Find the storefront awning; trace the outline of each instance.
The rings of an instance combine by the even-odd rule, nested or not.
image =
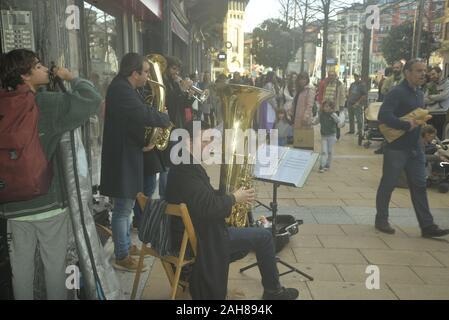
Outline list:
[[[183,41],[187,44],[189,44],[190,35],[188,30],[184,27],[180,21],[172,11],[171,17],[172,31]]]
[[[161,0],[140,0],[140,2],[146,6],[152,13],[162,20],[163,18],[163,1]]]

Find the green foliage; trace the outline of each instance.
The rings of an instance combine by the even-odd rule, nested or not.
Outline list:
[[[279,19],[267,19],[260,26],[254,29],[253,34],[253,53],[257,63],[275,69],[279,68],[285,70],[288,64],[296,53],[300,45],[300,40],[301,40],[299,32],[288,29],[286,22]]]
[[[381,48],[385,60],[390,64],[402,59],[408,60],[412,58],[413,36],[413,22],[408,22],[392,28],[386,38],[382,41]],[[424,30],[423,29],[422,34],[420,53],[420,57],[423,58],[428,59],[432,53],[436,50],[436,43],[431,32]]]

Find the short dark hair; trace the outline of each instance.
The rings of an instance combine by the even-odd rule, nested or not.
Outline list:
[[[430,71],[436,71],[438,73],[442,73],[442,69],[438,66],[433,66],[435,67],[432,67]]]
[[[424,126],[423,127],[421,132],[421,136],[423,137],[427,134],[436,134],[437,130],[431,125],[426,125]]]
[[[0,58],[0,81],[4,89],[9,88],[16,89],[18,85],[23,84],[24,82],[21,76],[31,74],[31,71],[36,65],[39,61],[37,54],[30,50],[24,49],[16,49],[4,54]]]
[[[166,56],[167,65],[167,69],[172,67],[175,66],[181,68],[182,68],[182,63],[180,59],[176,57],[172,56]]]
[[[140,74],[143,70],[143,64],[145,60],[145,58],[141,55],[137,53],[127,53],[122,59],[120,65],[119,75],[124,77],[128,77],[131,76],[134,71],[138,72]]]
[[[184,129],[189,133],[190,139],[193,139],[194,135],[194,130],[193,130],[195,122],[200,122],[201,130],[206,130],[211,128],[211,126],[206,122],[197,120],[197,121],[190,121],[186,123]]]
[[[406,63],[403,68],[404,74],[405,72],[406,71],[410,71],[412,70],[414,65],[418,63],[424,63],[426,62],[422,59],[418,58],[414,59],[412,59],[406,62]]]

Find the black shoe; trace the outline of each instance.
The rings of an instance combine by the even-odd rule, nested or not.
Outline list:
[[[295,300],[299,295],[299,290],[298,290],[294,288],[288,288],[282,287],[278,292],[274,293],[265,291],[263,295],[263,300]]]
[[[377,230],[387,234],[393,234],[395,233],[395,229],[391,227],[389,223],[388,222],[386,223],[380,224],[376,223],[375,225],[375,229],[377,229]]]
[[[442,237],[448,235],[449,235],[449,229],[440,229],[438,226],[434,225],[433,226],[423,229],[422,230],[422,237],[427,238]]]
[[[346,133],[347,135],[352,134],[354,134],[354,131],[350,131]]]
[[[383,149],[381,148],[376,150],[373,152],[376,154],[383,154]]]

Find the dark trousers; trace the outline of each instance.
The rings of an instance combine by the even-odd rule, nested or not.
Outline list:
[[[359,134],[362,132],[362,110],[360,106],[358,107],[348,107],[348,113],[350,130],[348,131],[353,132],[355,131],[355,119],[357,122],[357,130]]]
[[[276,290],[280,289],[279,274],[276,263],[275,250],[273,239],[271,232],[263,228],[257,228],[253,227],[245,228],[241,228],[229,227],[231,258],[237,256],[241,257],[241,253],[244,252],[254,251],[256,254],[259,270],[262,278],[262,284],[265,290]]]
[[[210,125],[211,127],[215,127],[215,118],[213,113],[211,111],[210,113],[206,113],[202,114],[204,115],[204,121]]]
[[[411,198],[418,221],[421,229],[434,225],[434,220],[429,208],[426,185],[425,158],[424,152],[420,148],[413,150],[395,150],[386,146],[384,149],[383,174],[377,193],[376,200],[377,215],[376,216],[376,223],[382,224],[388,222],[390,200],[401,173],[404,170],[406,174],[410,191]]]

